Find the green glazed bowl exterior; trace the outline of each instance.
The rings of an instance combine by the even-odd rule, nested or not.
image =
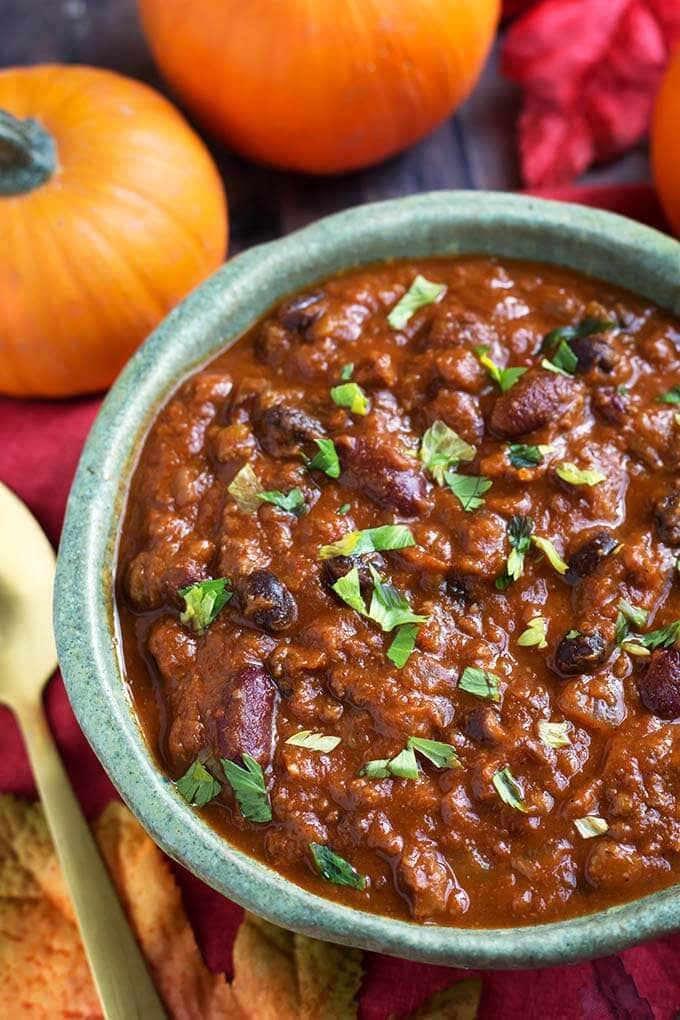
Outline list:
[[[131,473],[152,416],[182,378],[234,340],[278,299],[347,267],[378,260],[464,253],[484,253],[558,263],[625,287],[680,315],[680,243],[622,217],[583,207],[500,193],[439,192],[359,207],[322,220],[283,239],[247,251],[225,265],[169,315],[128,364],[107,397],[87,441],[70,497],[59,555],[55,599],[55,623],[59,657],[68,693],[81,727],[118,790],[149,833],[166,852],[224,895],[277,924],[317,937],[416,960],[467,967],[535,967],[602,955],[680,928],[680,887],[676,887],[609,910],[562,922],[488,930],[416,924],[338,905],[300,888],[228,844],[185,803],[154,762],[138,724],[123,673],[113,611],[113,575],[117,534]]]

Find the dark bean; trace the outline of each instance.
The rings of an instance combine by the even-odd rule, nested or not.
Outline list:
[[[418,464],[386,441],[378,443],[343,435],[336,443],[342,467],[342,473],[339,480],[342,485],[359,491],[379,505],[398,512],[405,516],[413,516],[426,511],[429,505],[426,480]]]
[[[311,448],[315,439],[321,438],[324,434],[324,429],[320,422],[298,408],[276,405],[265,410],[256,422],[256,434],[264,450],[273,457],[298,457],[304,448]]]
[[[584,374],[594,370],[609,374],[615,369],[615,355],[613,349],[605,340],[592,336],[583,336],[570,340],[570,346],[577,359],[577,373]]]
[[[223,695],[223,704],[214,712],[212,723],[215,727],[215,740],[219,755],[231,760],[241,758],[245,752],[265,767],[271,763],[275,740],[275,719],[278,700],[278,691],[273,681],[261,666],[251,665],[242,669],[227,681]]]
[[[461,615],[464,612],[471,600],[471,594],[469,586],[465,579],[457,575],[450,575],[446,578],[444,587],[446,594],[453,605],[454,611]]]
[[[662,541],[672,546],[680,545],[680,489],[675,489],[669,493],[657,503],[654,512],[654,517],[658,533]]]
[[[302,332],[317,320],[325,309],[321,303],[325,297],[323,291],[300,296],[286,303],[280,310],[278,316],[279,320],[286,328]]]
[[[463,730],[466,736],[477,743],[484,745],[492,745],[502,742],[506,734],[502,727],[498,711],[489,706],[483,706],[473,710],[463,720]]]
[[[612,553],[619,543],[612,533],[607,530],[603,529],[594,534],[583,543],[579,547],[571,556],[568,563],[569,568],[566,578],[569,582],[574,583],[583,578],[594,574],[602,561]]]
[[[590,634],[577,633],[572,636],[568,634],[564,636],[557,647],[555,654],[555,666],[558,672],[567,676],[590,673],[594,673],[607,659],[610,651],[609,647],[599,632],[595,631]]]
[[[579,397],[579,387],[572,377],[540,369],[531,370],[524,374],[512,388],[498,397],[495,403],[490,420],[491,429],[500,436],[509,437],[524,435],[553,422],[557,422],[575,404]]]
[[[680,717],[680,646],[656,651],[652,654],[650,662],[640,681],[639,687],[641,700],[647,709],[660,718],[673,719]]]
[[[357,567],[361,591],[365,598],[373,589],[373,582],[370,570],[369,563],[379,572],[384,565],[384,558],[378,554],[371,554],[367,556],[348,556],[333,557],[323,561],[323,572],[326,583],[330,587],[347,574],[353,568]]]
[[[288,628],[296,622],[298,613],[296,602],[287,587],[270,570],[262,569],[253,572],[239,582],[237,588],[241,612],[245,619],[262,630],[278,632]]]

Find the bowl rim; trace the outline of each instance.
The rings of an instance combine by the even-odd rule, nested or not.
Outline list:
[[[106,398],[86,441],[68,501],[55,582],[54,619],[59,659],[68,695],[81,728],[121,796],[162,849],[219,892],[271,922],[315,937],[415,960],[466,967],[514,968],[552,965],[603,955],[680,928],[680,885],[615,907],[567,920],[498,929],[444,927],[401,920],[342,905],[303,889],[231,845],[186,804],[156,766],[139,727],[121,670],[119,638],[114,621],[112,566],[115,560],[116,538],[128,482],[149,423],[180,380],[232,342],[275,301],[344,267],[394,258],[475,253],[534,259],[573,267],[625,287],[680,315],[680,244],[667,236],[615,214],[582,206],[499,192],[440,191],[360,206],[329,216],[278,240],[251,248],[227,263],[174,309],[130,360]]]

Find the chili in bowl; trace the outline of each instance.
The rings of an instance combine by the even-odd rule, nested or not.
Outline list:
[[[135,358],[108,401],[83,459],[70,508],[56,601],[67,684],[83,727],[131,806],[167,850],[226,893],[288,926],[417,958],[467,964],[524,965],[598,953],[676,926],[680,841],[680,483],[680,334],[677,243],[609,215],[520,199],[436,195],[373,207],[381,232],[362,209],[332,219],[236,261],[194,295]],[[94,584],[115,632],[117,648],[106,650],[100,612],[81,603]],[[102,662],[103,692],[83,672],[86,662]],[[412,232],[411,256],[394,238],[405,220]],[[277,274],[299,252],[298,277]],[[110,499],[93,484],[92,470],[101,470]],[[114,721],[101,720],[116,688]],[[550,243],[566,234],[557,258]],[[217,293],[236,303],[224,312]],[[98,556],[105,574],[91,574]]]

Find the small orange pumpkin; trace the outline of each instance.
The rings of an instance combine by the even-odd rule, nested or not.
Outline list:
[[[677,235],[680,236],[680,49],[679,46],[665,74],[656,102],[653,120],[651,140],[651,151],[654,177],[659,197],[669,221]]]
[[[499,14],[499,0],[277,0],[140,0],[141,18],[160,69],[197,115],[236,150],[258,161],[290,169],[321,174],[341,172],[371,164],[401,150],[429,132],[465,98],[475,84],[492,41]]]
[[[114,73],[87,67],[54,65],[1,70],[0,76],[0,391],[16,395],[70,395],[108,387],[130,354],[161,318],[224,259],[227,239],[227,209],[221,180],[206,147],[170,103],[149,87]]]

